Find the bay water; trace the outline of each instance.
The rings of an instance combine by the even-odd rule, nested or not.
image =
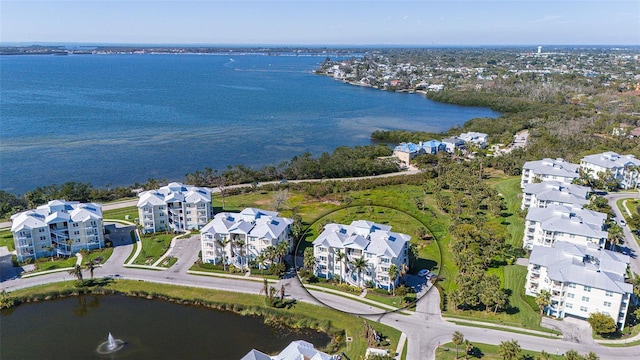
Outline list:
[[[399,129],[429,131],[442,131],[476,117],[495,117],[500,115],[488,109],[435,103],[418,94],[393,93],[350,85],[312,73],[326,57],[304,56],[274,56],[247,54],[201,55],[136,54],[114,55],[27,56],[0,56],[0,189],[19,194],[40,186],[69,181],[88,182],[95,186],[117,186],[143,182],[150,178],[182,180],[185,174],[206,167],[223,170],[232,165],[240,164],[252,167],[275,165],[308,151],[316,156],[340,146],[368,145],[372,131],[379,129]]]

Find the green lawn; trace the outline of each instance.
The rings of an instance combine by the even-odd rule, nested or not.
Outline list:
[[[5,246],[7,246],[9,251],[13,251],[15,250],[15,246],[13,237],[13,233],[9,230],[3,230],[5,231],[0,231],[0,247]]]
[[[143,235],[142,238],[142,250],[139,256],[134,260],[134,264],[145,265],[151,265],[168,250],[172,238],[177,235],[169,234],[155,233],[157,234]]]
[[[518,215],[520,211],[522,191],[520,185],[521,177],[514,177],[502,181],[496,182],[495,189],[503,196],[507,208],[504,214],[507,215],[504,220],[507,224],[507,228],[512,237],[509,243],[517,247],[522,247],[522,243],[524,231],[525,223],[524,219]]]
[[[491,359],[498,360],[502,359],[498,354],[498,346],[480,343],[472,343],[473,349],[468,357],[471,359],[477,358],[490,360]],[[454,360],[456,355],[456,346],[452,343],[447,343],[440,346],[436,351],[436,359],[441,360]],[[533,359],[542,353],[528,350],[522,350],[522,355],[529,355]],[[558,355],[549,353],[551,360],[556,360],[565,359],[562,354]],[[463,358],[465,352],[464,345],[458,346],[459,357]],[[586,355],[583,352],[582,355]]]
[[[36,260],[36,270],[33,272],[40,272],[59,269],[67,268],[75,266],[77,260],[77,256],[73,256],[66,258],[55,258],[52,262],[50,257],[43,257]],[[88,261],[92,261],[98,258],[102,258],[101,263],[106,262],[113,253],[113,248],[104,248],[102,249],[93,250],[85,257],[83,257],[82,266]]]
[[[138,216],[138,210],[136,206],[128,207],[118,209],[108,210],[103,212],[103,219],[114,219],[133,222]],[[129,219],[125,218],[129,215]]]
[[[196,288],[151,283],[138,281],[116,280],[107,284],[106,287],[127,293],[143,291],[150,294],[161,294],[175,298],[190,300],[198,299],[247,307],[264,307],[264,297],[259,295],[251,295]],[[329,319],[334,328],[345,330],[346,336],[354,338],[347,348],[343,345],[340,350],[344,352],[351,359],[360,359],[364,357],[367,345],[364,335],[363,319],[327,308],[301,302],[295,304],[292,308],[285,310],[270,308],[268,310],[288,318],[310,318],[320,322]],[[27,296],[68,289],[74,290],[74,282],[55,283],[11,292],[11,296]],[[390,343],[389,348],[393,354],[397,346],[400,335],[400,331],[376,322],[367,321],[377,331],[387,337]]]

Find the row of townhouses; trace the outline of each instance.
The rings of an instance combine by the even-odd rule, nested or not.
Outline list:
[[[419,155],[426,154],[436,154],[439,152],[444,152],[453,153],[457,149],[461,149],[465,148],[467,144],[472,144],[477,147],[484,148],[486,147],[488,135],[483,133],[473,132],[466,133],[463,133],[459,136],[455,136],[448,138],[442,139],[442,141],[436,140],[432,140],[418,143],[418,144],[410,143],[402,143],[395,147],[394,152],[394,156],[404,163],[408,165],[413,158]]]
[[[593,192],[591,188],[572,184],[580,175],[581,170],[595,177],[609,171],[623,188],[635,187],[637,176],[636,164],[640,162],[630,155],[621,156],[611,152],[583,157],[580,165],[567,162],[562,159],[546,159],[524,163],[520,185],[523,189],[521,209],[527,210],[523,240],[523,248],[531,250],[525,288],[526,295],[537,296],[543,289],[551,294],[550,303],[545,309],[548,315],[563,318],[567,315],[586,319],[591,313],[598,312],[607,314],[613,318],[619,328],[623,329],[633,291],[632,285],[625,282],[626,272],[630,262],[629,256],[605,249],[608,234],[606,226],[607,214],[585,209]]]
[[[362,286],[371,281],[375,287],[389,290],[398,283],[398,274],[392,279],[389,274],[390,265],[394,265],[399,269],[408,264],[408,250],[411,236],[405,234],[392,232],[390,226],[363,220],[356,220],[349,225],[335,224],[329,224],[325,226],[323,231],[313,242],[314,256],[316,260],[315,275],[325,278],[341,279],[354,286]],[[366,262],[366,266],[358,271],[354,266],[354,262],[361,258]]]
[[[18,261],[56,255],[69,256],[82,249],[91,250],[104,247],[105,236],[102,215],[102,208],[100,204],[90,203],[82,203],[70,201],[53,200],[34,209],[18,213],[11,216],[11,227]]]
[[[567,184],[571,184],[576,179],[580,177],[580,170],[595,179],[600,179],[609,174],[613,179],[617,181],[620,187],[626,189],[638,187],[638,179],[640,172],[640,160],[631,155],[620,155],[614,152],[604,152],[604,153],[585,156],[581,159],[580,164],[574,164],[561,159],[554,159],[546,158],[542,160],[526,162],[522,170],[521,188],[523,188],[528,184],[542,181],[553,180]]]

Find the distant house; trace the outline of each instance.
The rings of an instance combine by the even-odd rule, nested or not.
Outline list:
[[[602,213],[575,206],[552,205],[546,208],[530,208],[526,216],[523,243],[523,248],[527,249],[531,249],[535,246],[545,246],[550,247],[559,241],[563,241],[580,245],[592,244],[601,248],[604,248],[608,234],[604,227],[607,214]]]
[[[458,137],[467,143],[470,143],[475,145],[483,149],[486,147],[488,136],[487,134],[476,132],[466,132],[468,133],[463,133]]]
[[[450,153],[454,153],[455,149],[460,149],[464,148],[465,144],[464,140],[458,137],[454,136],[449,138],[442,139],[442,143],[445,145],[446,151]]]
[[[579,170],[579,165],[568,162],[561,159],[554,159],[546,158],[542,160],[530,161],[525,163],[523,167],[521,178],[521,188],[523,188],[530,183],[552,180],[567,184],[571,184],[573,180],[579,177],[578,168]]]
[[[87,250],[98,249],[104,247],[104,229],[102,213],[102,205],[94,203],[81,203],[74,201],[52,200],[46,204],[39,206],[35,209],[18,213],[11,216],[11,231],[13,235],[15,248],[18,261],[23,261],[28,258],[34,259],[47,256],[60,255],[69,256],[83,249]]]
[[[246,268],[251,260],[254,260],[269,247],[285,242],[289,253],[292,249],[293,245],[290,235],[293,219],[289,218],[279,217],[277,212],[269,211],[253,208],[246,208],[239,213],[224,212],[216,214],[213,220],[200,230],[202,257],[202,263],[217,263],[222,261],[240,268]]]
[[[363,220],[353,221],[350,225],[334,224],[325,225],[323,232],[313,242],[316,265],[314,272],[316,276],[324,278],[343,278],[346,282],[355,286],[364,286],[366,282],[372,282],[375,287],[389,290],[391,286],[397,284],[398,278],[391,279],[388,272],[391,265],[395,265],[400,270],[403,265],[408,265],[408,251],[410,236],[405,234],[392,232],[390,226]],[[366,260],[366,267],[358,274],[352,263],[358,259]],[[338,253],[345,254],[346,258],[341,260],[338,259]]]
[[[180,232],[193,229],[201,229],[210,220],[213,215],[211,196],[212,190],[208,188],[186,185],[177,182],[173,182],[156,190],[145,191],[140,193],[138,203],[139,221],[142,226],[142,232],[149,233],[170,230],[176,232]]]
[[[557,242],[554,247],[534,246],[530,255],[525,288],[525,295],[536,296],[544,289],[551,294],[551,304],[543,309],[548,315],[563,318],[568,315],[584,319],[588,318],[590,314],[597,312],[604,313],[612,317],[616,323],[619,330],[623,329],[628,311],[628,307],[633,293],[633,286],[625,281],[626,271],[630,261],[629,256],[603,249],[591,244],[580,245],[564,242]]]
[[[437,140],[429,140],[431,141],[422,142],[415,144],[410,142],[408,143],[401,143],[394,148],[394,156],[409,166],[411,160],[415,157],[422,154],[435,154],[441,151],[445,151],[446,145],[441,142]]]
[[[523,190],[523,195],[521,209],[532,208],[545,208],[552,205],[565,205],[570,206],[575,205],[581,207],[589,203],[589,195],[594,191],[589,187],[564,183],[556,181],[545,181],[540,183],[530,183],[526,184]]]
[[[580,165],[584,170],[589,172],[594,179],[600,179],[604,174],[609,173],[619,183],[621,187],[626,189],[635,187],[638,181],[639,173],[636,167],[640,167],[640,160],[631,155],[620,155],[614,152],[604,152],[604,153],[585,156],[581,160]]]

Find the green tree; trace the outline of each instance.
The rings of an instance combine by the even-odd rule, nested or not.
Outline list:
[[[549,306],[551,302],[551,293],[544,289],[540,291],[540,293],[536,296],[535,300],[540,310],[540,314],[542,315],[544,311],[545,307]]]
[[[304,250],[303,264],[306,269],[315,274],[315,272],[316,260],[314,255],[314,251],[312,247],[309,247]]]
[[[456,346],[456,359],[458,359],[458,348],[460,344],[461,346],[464,342],[465,341],[464,336],[461,332],[457,331],[453,332],[452,341]]]
[[[83,281],[82,268],[80,265],[75,265],[75,266],[71,268],[68,272],[69,274],[77,277],[78,281]]]
[[[551,355],[544,350],[542,350],[538,356],[537,355],[536,360],[550,360],[551,356]]]
[[[465,359],[468,359],[470,352],[473,350],[474,346],[469,340],[465,339],[463,345],[464,343],[465,349]]]
[[[587,320],[590,324],[593,330],[598,334],[605,334],[612,333],[616,331],[616,325],[615,321],[612,317],[607,314],[599,312],[595,312],[590,314]]]
[[[514,360],[519,359],[522,353],[521,347],[515,339],[510,341],[502,341],[498,348],[498,353],[502,359],[507,360]]]
[[[353,270],[351,270],[356,272],[358,277],[358,285],[362,287],[362,282],[361,275],[363,271],[367,268],[368,264],[364,257],[360,257],[353,260],[351,263]]]
[[[89,271],[91,279],[93,279],[94,275],[94,271],[97,266],[96,265],[93,261],[87,261],[85,264],[85,269]]]
[[[334,257],[334,262],[336,262],[340,264],[340,268],[341,270],[339,276],[339,281],[341,285],[343,277],[343,276],[346,265],[342,263],[346,258],[346,254],[339,249],[335,252]]]
[[[391,288],[392,287],[393,294],[395,297],[395,281],[399,273],[399,271],[398,267],[394,264],[392,264],[388,269],[388,273],[390,280],[389,279]]]
[[[568,360],[583,360],[584,358],[576,351],[572,349],[570,350],[568,350],[565,354],[565,359]]]
[[[264,275],[264,268],[266,261],[267,258],[264,251],[263,251],[256,257],[256,261],[261,271],[261,275]]]

